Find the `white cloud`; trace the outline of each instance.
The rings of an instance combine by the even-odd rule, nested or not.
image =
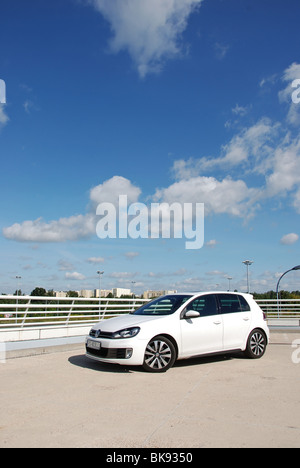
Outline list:
[[[294,103],[292,98],[296,88],[293,88],[293,84],[294,80],[300,79],[300,64],[294,63],[285,70],[283,74],[282,79],[287,84],[285,89],[279,92],[279,100],[289,104],[289,109],[287,117],[287,121],[291,124],[297,126],[300,124],[300,103]]]
[[[203,157],[198,159],[179,160],[174,162],[173,169],[173,174],[177,182],[167,188],[156,191],[156,196],[164,201],[201,202],[205,203],[206,213],[220,214],[225,213],[247,219],[253,215],[259,206],[259,202],[266,197],[266,188],[259,185],[259,188],[248,186],[241,176],[235,179],[227,176],[219,178],[203,176],[202,174],[218,170],[225,175],[229,169],[239,169],[239,173],[244,175],[249,174],[271,175],[274,162],[274,148],[278,142],[278,136],[280,132],[280,125],[267,118],[262,118],[256,124],[245,128],[237,134],[233,136],[230,142],[221,147],[220,156],[216,158]]]
[[[130,180],[120,176],[115,176],[110,179],[99,185],[91,189],[90,194],[90,199],[92,203],[96,206],[101,203],[108,202],[113,204],[117,208],[119,204],[119,195],[127,195],[128,204],[137,202],[141,192],[140,188],[133,185]]]
[[[273,75],[266,77],[261,80],[259,84],[260,88],[262,88],[268,85],[268,87],[274,85],[277,79],[277,74],[273,74]]]
[[[67,218],[63,218],[46,223],[42,218],[32,221],[25,221],[21,224],[17,223],[9,227],[3,228],[3,234],[7,239],[16,240],[22,242],[55,242],[74,241],[92,235],[95,231],[95,223],[93,214],[89,214],[85,215],[80,215]]]
[[[78,281],[79,280],[81,281],[87,278],[82,274],[75,271],[76,272],[66,272],[65,277],[67,279],[74,280]]]
[[[37,106],[31,100],[27,99],[26,99],[23,105],[24,109],[27,114],[31,114],[31,112],[32,110],[37,111],[39,110]]]
[[[284,245],[292,245],[298,241],[299,240],[299,236],[298,235],[294,233],[290,233],[282,237],[280,243]]]
[[[133,278],[133,277],[137,276],[138,273],[134,272],[114,272],[108,275],[111,278],[120,279],[124,279],[124,280]]]
[[[66,260],[62,260],[62,259],[58,261],[59,270],[62,271],[67,271],[73,269],[73,265],[68,261]]]
[[[102,257],[92,257],[88,259],[87,262],[93,264],[97,264],[102,263],[106,260]]]
[[[224,157],[218,160],[218,164],[226,164],[235,165],[244,162],[255,161],[255,167],[270,154],[271,150],[270,144],[277,132],[278,125],[273,125],[271,121],[266,118],[262,118],[254,125],[245,129],[237,135],[233,137],[229,144],[223,146]]]
[[[219,60],[223,60],[226,56],[230,48],[229,46],[220,43],[216,43],[214,47],[215,51],[216,58]]]
[[[141,77],[145,77],[148,73],[160,71],[165,60],[179,55],[182,50],[180,39],[182,34],[186,28],[189,16],[201,4],[203,0],[95,0],[89,0],[88,3],[93,5],[106,19],[110,23],[113,34],[110,44],[110,50],[115,53],[125,50],[129,53],[134,62]]]
[[[202,195],[202,201],[206,203],[208,211],[219,213],[219,208],[218,198],[214,194],[224,195],[224,212],[240,215],[240,208],[244,209],[245,215],[252,207],[252,214],[259,202],[277,197],[290,197],[290,203],[300,215],[300,139],[298,135],[294,136],[292,131],[284,125],[264,117],[255,124],[240,131],[226,144],[221,147],[220,156],[215,158],[209,157],[182,159],[174,162],[172,171],[175,178],[182,185],[184,181],[192,187],[194,181],[198,178],[199,188],[195,187],[195,193]],[[203,173],[207,173],[218,170],[222,175],[234,170],[238,173],[244,175],[237,178],[244,180],[236,180],[227,178],[214,182],[215,186],[212,186],[213,178],[203,177]],[[260,188],[255,188],[253,183],[255,175],[259,176],[257,184]],[[244,178],[251,175],[251,183],[246,186]],[[226,193],[226,188],[232,191],[233,197]],[[227,205],[228,200],[232,208]]]
[[[147,277],[160,279],[166,277],[178,277],[182,278],[185,275],[191,273],[184,268],[180,268],[180,269],[174,271],[158,272],[151,272],[147,273]]]
[[[235,108],[232,108],[232,113],[239,116],[243,117],[244,116],[248,113],[248,108],[246,107],[241,106],[238,104],[236,104]]]
[[[118,176],[116,176],[91,189],[90,194],[91,207],[88,213],[46,222],[41,218],[34,220],[27,220],[22,223],[17,223],[3,229],[3,235],[8,239],[23,242],[57,242],[74,241],[85,238],[90,237],[96,233],[96,224],[97,220],[95,212],[95,208],[99,202],[106,202],[114,203],[117,208],[119,195],[128,195],[128,203],[136,202],[141,192],[139,188],[134,186],[129,180]]]
[[[268,196],[272,196],[280,194],[283,195],[300,185],[300,139],[298,140],[294,140],[282,143],[274,150],[274,153],[271,159],[272,165],[272,171],[266,178],[267,185],[266,188],[266,193]]]
[[[188,178],[193,175],[215,170],[217,168],[229,168],[241,165],[243,164],[249,171],[263,173],[268,169],[269,158],[273,154],[275,137],[278,135],[280,125],[276,123],[274,125],[269,118],[262,118],[257,123],[250,127],[246,127],[237,134],[233,136],[230,142],[221,147],[220,156],[216,158],[203,157],[198,159],[190,159],[186,161],[183,160],[175,161],[173,168],[173,172],[176,178]]]
[[[213,239],[205,243],[205,247],[206,246],[210,248],[215,248],[218,243],[215,239]]]
[[[125,256],[128,260],[131,260],[139,256],[141,254],[138,252],[127,252],[126,251]]]
[[[296,193],[295,192],[293,205],[297,212],[298,213],[300,214],[300,187],[299,189]]]
[[[9,118],[5,111],[5,105],[0,103],[0,129],[6,125],[8,123],[9,119]]]
[[[288,197],[289,204],[300,214],[300,136],[294,134],[290,128],[264,117],[260,119],[253,125],[244,128],[232,137],[230,141],[221,147],[217,158],[202,157],[175,161],[173,167],[174,183],[156,190],[151,200],[158,202],[175,203],[204,203],[207,214],[227,214],[247,219],[254,215],[262,202],[281,197]],[[97,205],[104,202],[112,203],[118,209],[119,195],[127,195],[128,205],[138,202],[142,190],[125,177],[115,176],[90,190],[90,204],[87,213],[47,222],[41,218],[27,221],[4,228],[3,233],[7,239],[28,242],[55,242],[72,241],[96,235],[96,210]],[[300,71],[300,65],[294,64],[284,72],[284,80],[293,79]],[[169,0],[166,4],[175,6],[178,2]],[[238,106],[234,109],[238,115],[243,109]],[[218,171],[218,176],[208,176],[213,171]],[[287,88],[282,92],[282,96],[288,95]],[[133,0],[126,1],[128,9]],[[232,177],[227,176],[231,169]],[[234,178],[233,169],[237,175]],[[193,2],[189,2],[190,8]]]
[[[224,277],[224,272],[219,270],[214,270],[206,272],[206,275],[211,276],[219,276]]]
[[[165,202],[170,204],[174,202],[185,203],[205,203],[205,213],[224,214],[224,213],[245,218],[252,214],[254,202],[258,195],[260,190],[248,188],[246,184],[243,180],[234,180],[228,177],[220,181],[213,177],[206,177],[198,176],[176,182],[168,187],[156,191],[154,198],[161,202]]]

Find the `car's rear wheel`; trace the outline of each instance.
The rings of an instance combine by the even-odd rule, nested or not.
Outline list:
[[[145,351],[144,361],[143,366],[146,371],[151,372],[163,372],[167,371],[171,367],[172,367],[176,359],[176,353],[175,348],[172,342],[167,338],[163,336],[157,336],[152,339],[148,344]]]
[[[258,359],[262,357],[265,353],[267,345],[267,339],[265,334],[262,330],[256,329],[251,332],[251,333],[248,339],[246,351],[245,352],[246,356],[252,359]]]

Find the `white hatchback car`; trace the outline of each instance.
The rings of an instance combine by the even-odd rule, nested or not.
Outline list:
[[[99,361],[124,365],[142,365],[145,370],[152,372],[163,372],[169,369],[177,359],[184,359],[201,355],[239,351],[244,351],[249,358],[256,359],[260,358],[264,355],[269,339],[269,331],[264,314],[251,295],[239,293],[219,292],[203,292],[198,294],[188,293],[167,295],[151,301],[132,313],[105,320],[93,326],[86,340],[86,356]]]

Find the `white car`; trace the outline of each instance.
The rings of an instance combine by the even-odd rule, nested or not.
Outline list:
[[[99,361],[124,365],[134,365],[143,366],[145,370],[152,372],[163,372],[169,369],[177,359],[184,359],[196,356],[237,351],[244,351],[249,358],[255,359],[260,358],[264,355],[269,339],[269,331],[264,314],[251,295],[239,293],[219,292],[203,292],[196,294],[192,293],[174,294],[163,296],[148,303],[132,313],[105,320],[93,326],[86,340],[86,356]]]

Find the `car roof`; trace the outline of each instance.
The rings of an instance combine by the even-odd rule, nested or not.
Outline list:
[[[179,292],[165,295],[167,296],[186,295],[190,295],[191,297],[195,297],[200,295],[213,294],[235,294],[248,297],[253,297],[252,295],[248,293],[244,293],[240,292],[231,291],[213,290],[215,291],[209,291],[189,292]]]

